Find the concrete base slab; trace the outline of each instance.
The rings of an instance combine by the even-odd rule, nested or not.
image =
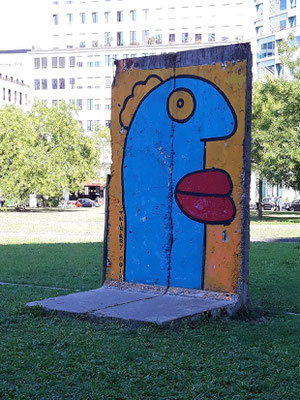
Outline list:
[[[98,289],[51,298],[40,301],[35,301],[27,304],[27,307],[40,306],[47,311],[57,311],[64,314],[76,315],[85,314],[85,316],[95,320],[101,320],[110,319],[120,320],[135,325],[139,325],[145,323],[154,323],[160,325],[172,325],[183,319],[195,319],[204,313],[208,313],[212,315],[217,315],[224,312],[231,315],[237,304],[237,297],[235,296],[211,292],[201,291],[184,291],[180,290],[180,295],[171,289],[170,292],[166,292],[166,288],[156,288],[150,291],[147,286],[147,291],[140,285],[136,286],[128,284],[127,288],[125,284],[118,286],[104,286]]]

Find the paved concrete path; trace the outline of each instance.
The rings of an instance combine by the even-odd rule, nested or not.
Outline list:
[[[94,320],[101,320],[112,319],[124,321],[131,324],[136,325],[147,323],[154,323],[160,325],[171,325],[183,319],[197,318],[205,312],[213,315],[217,315],[226,311],[231,314],[236,304],[237,300],[236,296],[228,296],[213,292],[201,291],[196,291],[184,294],[165,293],[165,288],[154,290],[144,290],[137,288],[120,285],[120,287],[103,286],[102,288],[78,293],[74,293],[64,296],[55,297],[40,301],[35,301],[27,304],[28,307],[41,306],[47,311],[56,311],[63,314],[76,315],[82,314]]]

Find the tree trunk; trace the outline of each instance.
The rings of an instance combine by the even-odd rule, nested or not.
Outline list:
[[[259,191],[258,208],[258,219],[261,220],[262,220],[262,192],[263,182],[261,178],[259,178]]]

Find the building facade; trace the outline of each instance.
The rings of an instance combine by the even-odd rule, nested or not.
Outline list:
[[[253,54],[256,67],[253,71],[255,78],[259,78],[268,73],[275,77],[289,78],[289,71],[281,64],[279,53],[279,47],[280,43],[283,39],[287,39],[291,32],[295,37],[294,44],[300,47],[300,29],[299,25],[300,19],[300,11],[299,0],[270,0],[255,0],[255,18],[254,22],[255,28],[256,38],[253,43]]]
[[[191,0],[184,5],[180,0],[151,1],[137,0],[60,0],[51,2],[51,11],[52,29],[49,33],[50,49],[44,50],[33,50],[31,54],[32,80],[33,96],[51,105],[58,105],[61,100],[74,104],[78,110],[78,118],[87,134],[93,131],[99,126],[110,126],[111,88],[114,71],[114,60],[119,59],[159,54],[244,41],[254,30],[252,21],[249,17],[250,4],[248,0],[229,0],[223,1]]]
[[[31,80],[28,75],[28,65],[29,59],[28,54],[29,50],[26,49],[22,50],[16,50],[0,51],[0,108],[11,105],[17,106],[21,108],[25,111],[27,111],[31,108],[32,102],[32,98],[31,89],[29,83]]]

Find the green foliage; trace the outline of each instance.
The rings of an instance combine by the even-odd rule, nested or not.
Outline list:
[[[7,107],[0,111],[0,139],[1,143],[0,158],[1,169],[0,174],[0,181],[1,193],[4,198],[13,200],[17,203],[24,202],[28,198],[30,193],[36,192],[43,196],[57,197],[61,196],[64,188],[71,192],[75,191],[81,188],[84,181],[95,177],[99,166],[99,152],[92,138],[85,136],[78,122],[73,115],[73,110],[62,101],[58,109],[54,106],[50,108],[39,102],[35,103],[29,114],[24,114],[19,108]]]
[[[296,189],[300,189],[300,118],[299,110],[300,98],[300,84],[299,80],[287,81],[269,78],[265,81],[256,81],[253,88],[252,138],[252,160],[255,168],[261,177],[267,178],[271,183],[276,184],[284,183],[285,185]]]
[[[297,45],[294,34],[289,34],[287,40],[284,40],[280,41],[278,45],[279,49],[280,59],[283,65],[287,66],[294,78],[299,80],[300,78],[300,51],[298,46]]]

